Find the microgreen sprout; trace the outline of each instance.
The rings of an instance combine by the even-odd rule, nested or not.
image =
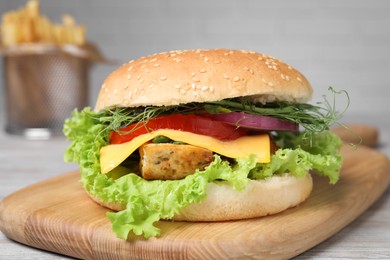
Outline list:
[[[226,99],[218,101],[213,101],[201,103],[191,103],[172,106],[154,106],[130,108],[120,107],[104,110],[105,115],[99,117],[100,122],[107,125],[108,130],[114,131],[118,131],[123,127],[132,124],[136,124],[134,130],[145,125],[147,121],[158,116],[178,113],[182,114],[195,113],[214,113],[243,112],[247,113],[273,117],[283,120],[291,121],[300,125],[306,130],[308,134],[318,133],[324,131],[329,130],[332,125],[336,123],[347,109],[349,105],[349,97],[346,91],[337,91],[330,86],[328,90],[333,94],[333,100],[329,101],[326,95],[323,96],[323,101],[317,102],[316,104],[283,102],[276,102],[264,104],[251,103],[249,99],[241,98]],[[345,94],[347,99],[347,103],[345,108],[340,114],[336,109],[336,95]]]

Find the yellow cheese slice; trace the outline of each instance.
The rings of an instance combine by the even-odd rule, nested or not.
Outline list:
[[[267,163],[270,161],[270,139],[268,135],[260,135],[246,136],[230,141],[222,141],[209,136],[206,136],[177,130],[161,129],[156,131],[141,135],[128,142],[120,144],[113,144],[102,147],[100,151],[100,155],[101,173],[107,173],[116,167],[126,159],[130,155],[142,145],[158,136],[165,136],[173,140],[190,144],[196,146],[208,149],[214,152],[230,158],[242,158],[254,153],[258,158],[258,162]]]

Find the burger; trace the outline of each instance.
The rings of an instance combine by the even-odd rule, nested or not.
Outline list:
[[[155,224],[158,220],[185,221],[224,221],[254,218],[278,213],[300,204],[308,198],[313,187],[311,173],[326,177],[332,185],[337,182],[342,161],[339,151],[341,140],[329,131],[330,125],[336,122],[340,115],[327,100],[313,104],[306,103],[312,98],[312,88],[307,79],[293,67],[273,57],[251,51],[222,49],[206,50],[187,50],[164,52],[132,60],[111,73],[103,83],[94,109],[87,107],[80,111],[75,110],[65,122],[63,132],[71,142],[65,153],[65,161],[74,161],[79,164],[82,184],[90,198],[110,210],[107,214],[115,234],[120,238],[127,239],[129,234],[142,235],[147,238],[160,235],[161,231]]]

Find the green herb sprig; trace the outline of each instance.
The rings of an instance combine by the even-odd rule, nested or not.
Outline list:
[[[348,94],[345,90],[337,91],[330,87],[329,90],[333,95],[333,99],[331,103],[324,94],[323,101],[318,102],[314,105],[307,103],[276,102],[264,104],[251,103],[248,99],[242,98],[225,99],[220,101],[216,101],[200,103],[190,103],[173,106],[154,106],[131,108],[122,108],[120,107],[103,111],[104,115],[99,115],[99,120],[107,126],[108,130],[117,131],[124,126],[136,123],[141,123],[134,128],[142,127],[149,120],[158,116],[178,113],[182,114],[195,113],[215,113],[242,112],[272,117],[297,123],[303,127],[309,134],[316,133],[328,130],[331,126],[337,122],[348,107],[350,102]],[[340,114],[336,109],[336,95],[345,94],[347,99],[347,103],[345,108]]]
[[[224,110],[228,110],[238,112],[243,112],[260,115],[274,117],[279,119],[293,122],[299,124],[307,131],[311,133],[316,133],[328,130],[331,126],[337,122],[348,107],[350,102],[348,94],[346,91],[336,91],[331,87],[329,87],[329,91],[331,91],[333,95],[333,100],[331,104],[325,95],[323,97],[323,101],[319,102],[315,105],[304,103],[277,102],[261,105],[256,104],[243,100],[240,102],[236,100],[225,100],[213,102],[207,102],[206,108],[208,112],[212,113]],[[345,93],[347,100],[346,108],[340,113],[336,110],[336,95]]]
[[[176,106],[153,106],[132,108],[118,107],[100,112],[101,113],[97,118],[102,124],[107,125],[107,129],[111,131],[119,131],[123,127],[132,124],[137,124],[133,130],[137,129],[143,126],[151,119],[162,115],[175,114],[183,114],[194,113],[202,109],[203,105],[200,103],[189,103]]]

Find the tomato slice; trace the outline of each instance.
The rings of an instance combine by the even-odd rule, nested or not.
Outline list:
[[[151,119],[144,123],[142,122],[132,124],[123,128],[118,132],[112,132],[110,136],[110,144],[118,144],[130,141],[137,136],[160,129],[166,129],[179,130],[213,137],[224,141],[236,139],[247,134],[247,129],[241,128],[208,118],[203,117],[192,114],[185,115],[181,114],[170,114],[172,115],[161,116]]]

